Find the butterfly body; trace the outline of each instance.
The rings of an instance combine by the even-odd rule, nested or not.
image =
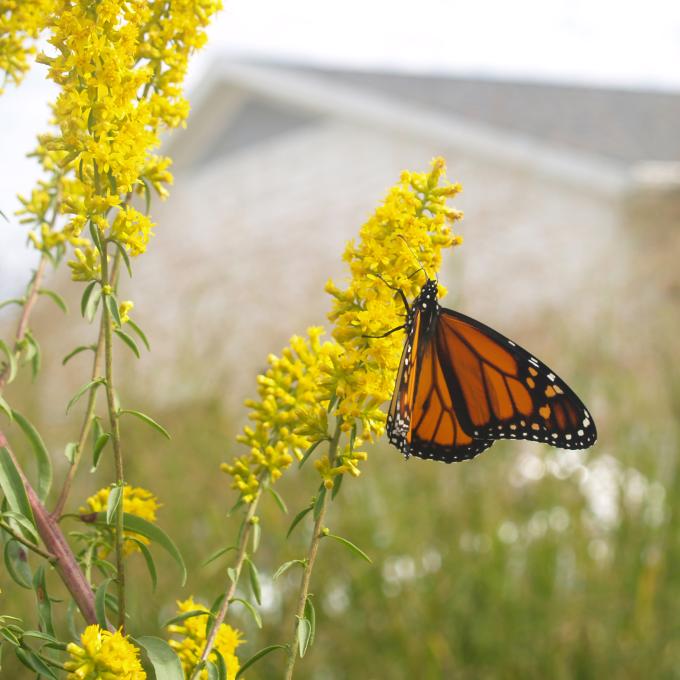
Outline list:
[[[473,458],[499,439],[525,439],[570,449],[582,449],[593,445],[597,435],[592,417],[576,394],[548,367],[514,342],[476,320],[439,305],[437,281],[428,280],[408,311],[405,327],[407,335],[387,420],[387,431],[390,442],[405,454],[449,463]]]

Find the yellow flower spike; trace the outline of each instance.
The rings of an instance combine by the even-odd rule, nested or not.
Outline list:
[[[123,512],[135,515],[152,523],[156,521],[156,513],[161,504],[153,493],[140,487],[134,487],[126,484],[123,493]],[[79,509],[79,513],[103,512],[107,511],[108,500],[111,489],[107,486],[85,500],[87,506]],[[126,540],[124,544],[124,554],[129,555],[140,551],[139,545],[132,540]],[[145,537],[135,533],[125,531],[125,537],[133,538],[148,546],[149,540]]]
[[[119,313],[122,325],[129,321],[129,315],[134,307],[134,302],[130,301],[122,301],[119,306]]]
[[[171,635],[181,636],[181,640],[171,639],[169,643],[179,656],[184,671],[187,678],[191,675],[199,660],[206,641],[206,629],[210,620],[208,616],[194,616],[184,620],[179,624],[170,625],[166,628]],[[244,643],[241,632],[224,623],[219,626],[214,647],[224,658],[227,668],[227,680],[234,680],[240,668],[240,664],[236,654],[237,647]],[[178,614],[197,610],[209,613],[209,609],[203,605],[195,602],[191,597],[184,601],[177,601]],[[203,670],[200,675],[201,680],[207,680],[209,671]],[[213,651],[208,658],[212,661],[217,661],[217,654]]]
[[[147,676],[142,667],[139,657],[139,650],[119,631],[113,633],[102,629],[97,625],[89,625],[81,635],[81,644],[69,643],[66,649],[71,658],[63,664],[68,673],[67,680],[107,680],[116,678],[120,680],[145,680]]]

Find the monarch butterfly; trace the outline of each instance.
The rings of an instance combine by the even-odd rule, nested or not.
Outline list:
[[[567,449],[586,449],[596,441],[597,433],[593,419],[578,396],[549,368],[517,344],[480,322],[438,304],[438,282],[428,279],[410,308],[403,292],[398,290],[407,309],[406,323],[390,333],[403,328],[407,334],[387,419],[387,431],[390,442],[405,454],[448,463],[471,459],[489,447],[498,439],[528,439]]]

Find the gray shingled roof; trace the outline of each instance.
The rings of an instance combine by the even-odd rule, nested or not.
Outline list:
[[[440,113],[449,113],[465,119],[481,122],[543,140],[554,145],[583,151],[626,165],[641,161],[680,161],[680,94],[651,91],[608,89],[592,87],[442,76],[351,71],[269,63],[268,65],[360,87],[399,100],[428,107]]]

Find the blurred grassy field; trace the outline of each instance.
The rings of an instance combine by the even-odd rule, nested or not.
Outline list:
[[[627,316],[601,322],[589,337],[571,335],[566,327],[545,324],[554,345],[539,354],[581,392],[599,424],[600,440],[588,453],[553,450],[540,444],[501,442],[473,462],[449,466],[412,459],[407,462],[383,441],[374,448],[359,480],[348,479],[331,509],[328,524],[333,532],[349,538],[372,556],[371,567],[334,542],[323,543],[312,586],[318,617],[318,634],[313,648],[297,667],[297,677],[318,680],[436,678],[680,678],[680,470],[678,460],[680,377],[671,340],[676,324],[674,316],[661,309],[648,309],[633,333]],[[130,558],[133,633],[162,634],[158,623],[174,614],[174,601],[191,595],[209,604],[224,586],[227,557],[201,568],[200,561],[220,546],[233,543],[239,520],[225,514],[236,498],[217,465],[239,449],[234,442],[236,415],[227,417],[218,399],[154,415],[174,433],[171,443],[137,423],[126,424],[127,477],[131,484],[147,486],[164,502],[158,522],[179,544],[191,570],[188,585],[180,589],[178,569],[158,550],[159,588],[153,594],[140,555]],[[263,632],[237,610],[230,622],[245,630],[248,643],[239,649],[243,659],[266,644],[287,642],[292,630],[292,611],[299,573],[292,570],[273,585],[270,576],[283,561],[304,556],[310,528],[303,524],[287,542],[283,537],[293,515],[306,505],[318,482],[311,465],[287,475],[277,487],[291,510],[285,517],[270,499],[261,507],[262,543],[256,559],[264,580]],[[24,615],[32,593],[20,593],[4,574],[0,575],[3,612]],[[109,476],[105,466],[96,479],[83,470],[72,498],[71,510]],[[272,654],[246,675],[249,679],[281,676],[282,658]],[[66,441],[70,434],[46,423],[42,432],[49,441]],[[28,677],[8,657],[2,677]],[[53,595],[64,595],[52,578]],[[65,527],[76,528],[74,520],[65,520]]]

